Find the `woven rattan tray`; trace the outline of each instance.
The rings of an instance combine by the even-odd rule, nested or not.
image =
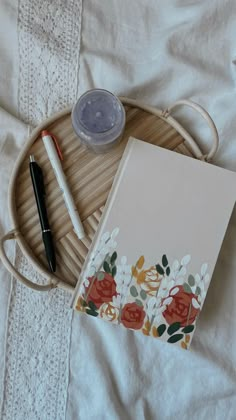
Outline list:
[[[8,270],[12,272],[16,278],[29,286],[39,290],[47,290],[53,287],[61,287],[73,289],[79,276],[81,269],[100,219],[111,185],[128,138],[132,136],[163,147],[200,158],[212,158],[217,148],[218,139],[215,127],[208,114],[197,105],[186,101],[180,101],[173,106],[163,112],[154,108],[148,107],[126,98],[120,98],[125,105],[126,113],[126,127],[122,142],[108,153],[99,155],[95,154],[84,147],[74,133],[71,123],[71,109],[62,112],[49,119],[36,128],[26,143],[16,164],[10,185],[9,194],[9,207],[13,226],[13,230],[3,237],[1,241],[1,257]],[[63,156],[62,165],[85,228],[86,236],[81,242],[75,234],[63,200],[62,196],[39,134],[43,129],[47,129],[57,137]],[[48,214],[52,232],[56,246],[57,262],[57,270],[55,275],[49,272],[45,256],[37,210],[29,172],[29,154],[34,155],[44,174]],[[186,104],[196,109],[205,117],[213,131],[214,142],[209,154],[204,157],[193,139],[175,119],[170,116],[170,111],[176,106]],[[4,249],[4,242],[10,239],[16,239],[24,254],[45,277],[48,281],[47,285],[34,285],[17,272],[6,256]],[[188,149],[184,143],[185,139],[188,143]]]

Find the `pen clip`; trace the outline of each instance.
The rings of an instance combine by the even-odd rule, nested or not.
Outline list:
[[[43,130],[41,134],[42,138],[44,136],[50,136],[54,142],[58,155],[61,161],[63,160],[63,156],[58,143],[56,136],[46,130]]]

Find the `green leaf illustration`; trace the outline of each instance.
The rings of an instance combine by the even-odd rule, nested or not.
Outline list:
[[[183,334],[175,334],[171,336],[168,340],[169,343],[175,343],[181,340],[184,336]]]
[[[195,280],[193,275],[189,275],[188,280],[188,284],[193,287],[195,284]]]
[[[135,301],[137,305],[142,307],[143,305],[142,301],[138,299],[135,300]]]
[[[105,273],[103,272],[98,272],[97,275],[97,279],[100,281],[104,279],[105,275]]]
[[[162,264],[165,268],[168,264],[168,261],[166,255],[163,255],[162,260]]]
[[[169,276],[170,274],[170,269],[169,265],[166,269],[166,275]]]
[[[134,297],[137,297],[138,296],[138,292],[135,286],[131,286],[130,290],[130,294]]]
[[[87,306],[87,302],[84,300],[82,300],[82,306],[85,307]]]
[[[168,327],[167,332],[170,335],[174,334],[175,332],[179,330],[181,325],[180,322],[176,322],[172,324]]]
[[[97,317],[98,316],[98,312],[94,311],[90,309],[88,309],[87,308],[86,313],[92,316]]]
[[[157,272],[162,275],[164,274],[164,271],[160,264],[157,264],[156,267]]]
[[[110,273],[110,265],[106,262],[108,261],[104,261],[103,266],[103,267],[105,271],[105,272]]]
[[[115,276],[117,272],[117,270],[116,266],[113,266],[112,269],[112,273],[111,271],[112,277],[116,277]]]
[[[192,293],[191,287],[190,287],[188,283],[184,283],[183,286],[185,292],[188,293]]]
[[[113,253],[110,259],[110,263],[113,265],[115,262],[117,258],[117,252],[116,251],[114,252]]]
[[[201,294],[201,290],[199,286],[197,286],[196,289],[195,293],[197,294],[195,295],[200,295]]]
[[[140,293],[140,297],[144,300],[148,297],[147,296],[146,292],[142,289]]]
[[[186,334],[191,333],[194,329],[194,325],[190,325],[185,327],[182,329],[182,332]]]
[[[97,309],[96,304],[95,306],[94,302],[90,301],[88,303],[89,308],[93,311],[96,311]]]
[[[157,329],[158,336],[161,337],[164,333],[166,329],[166,325],[164,324],[162,324],[158,326]]]

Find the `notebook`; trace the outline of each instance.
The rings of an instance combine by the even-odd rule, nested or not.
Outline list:
[[[74,309],[84,313],[141,333],[154,339],[160,339],[179,346],[185,349],[189,348],[200,312],[203,305],[226,230],[235,203],[236,191],[236,177],[235,173],[154,145],[130,137],[116,175],[97,231],[77,284],[72,303]]]

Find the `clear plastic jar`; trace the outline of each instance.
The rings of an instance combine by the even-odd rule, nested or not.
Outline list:
[[[120,141],[125,127],[125,111],[123,105],[117,97],[111,93],[102,89],[94,89],[86,92],[79,98],[72,111],[72,123],[74,130],[83,144],[97,153],[102,153],[106,152]]]

